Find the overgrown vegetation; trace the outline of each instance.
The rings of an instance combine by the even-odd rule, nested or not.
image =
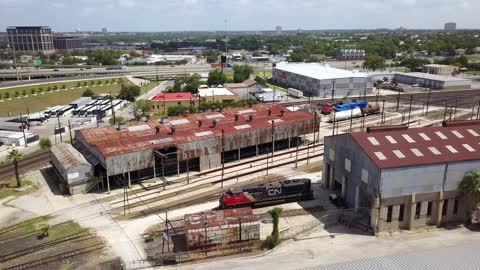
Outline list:
[[[267,236],[266,240],[269,248],[273,248],[278,245],[280,241],[279,224],[279,220],[282,210],[282,208],[276,207],[269,211],[270,215],[271,214],[273,221],[273,229],[271,235]]]
[[[480,172],[476,171],[472,171],[465,176],[462,180],[459,187],[463,192],[466,204],[467,217],[470,217],[475,209],[477,208],[480,203]],[[468,218],[467,221],[472,219]]]

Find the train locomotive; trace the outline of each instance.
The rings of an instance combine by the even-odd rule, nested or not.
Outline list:
[[[222,194],[220,200],[220,209],[243,207],[259,207],[290,202],[309,200],[313,200],[313,192],[311,188],[311,179],[294,179],[292,180],[287,180],[270,183],[247,186],[239,188],[232,188],[228,191]]]

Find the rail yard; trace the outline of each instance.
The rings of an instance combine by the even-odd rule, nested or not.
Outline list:
[[[171,263],[188,262],[215,257],[243,253],[257,253],[265,248],[264,242],[272,227],[271,209],[276,206],[283,208],[280,229],[282,239],[300,239],[315,227],[324,236],[334,235],[338,228],[346,228],[357,234],[368,234],[373,231],[358,215],[367,208],[352,209],[336,206],[322,180],[324,153],[324,137],[365,131],[367,127],[403,125],[412,128],[438,126],[445,120],[463,120],[478,119],[478,102],[479,90],[459,90],[418,93],[385,94],[351,97],[352,100],[365,101],[380,109],[374,114],[365,114],[339,121],[329,121],[329,116],[321,115],[321,108],[332,101],[326,99],[280,104],[264,104],[230,110],[226,109],[164,119],[158,121],[78,130],[72,147],[60,160],[66,170],[64,179],[58,165],[50,166],[52,153],[42,152],[29,156],[19,162],[19,171],[22,177],[34,179],[43,195],[28,195],[7,199],[7,204],[17,210],[2,214],[2,218],[14,215],[24,216],[23,220],[33,217],[27,211],[43,216],[54,217],[53,225],[61,228],[67,219],[85,228],[76,233],[42,240],[30,247],[22,247],[1,253],[0,258],[10,270],[54,266],[60,261],[69,260],[78,264],[96,252],[103,254],[101,265],[120,264],[119,256],[124,268],[149,267]],[[293,195],[288,199],[271,200],[267,205],[250,204],[227,207],[218,200],[226,194],[238,194],[239,190],[250,190],[241,196],[248,199],[254,188],[265,187],[265,194],[283,194],[279,187],[298,179],[310,182],[314,199]],[[20,228],[13,225],[0,231],[0,239],[10,246],[17,239],[37,236],[43,232],[40,223],[25,235],[14,233]],[[0,166],[0,180],[7,186],[15,176],[13,165],[8,164]],[[59,183],[82,191],[69,198],[55,196],[56,187]],[[96,178],[79,182],[74,170],[84,163],[92,167],[79,174],[93,173]],[[303,109],[297,112],[287,108],[300,105]],[[28,259],[27,253],[41,254]],[[220,208],[231,208],[237,212],[229,212]],[[261,201],[264,195],[257,195],[253,197]],[[254,210],[243,210],[244,205]],[[216,224],[226,229],[217,230]],[[74,248],[71,243],[82,244]],[[202,221],[202,225],[196,225],[197,220]],[[58,234],[53,229],[49,235]]]

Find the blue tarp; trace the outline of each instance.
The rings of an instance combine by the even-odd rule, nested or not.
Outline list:
[[[337,112],[351,110],[356,108],[360,108],[363,109],[367,107],[368,102],[366,101],[363,101],[359,102],[354,102],[346,104],[338,105],[335,107],[335,111]]]

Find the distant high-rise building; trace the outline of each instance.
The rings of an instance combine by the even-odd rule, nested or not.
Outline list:
[[[455,31],[456,31],[456,23],[454,22],[449,22],[444,25],[444,29],[446,32]]]
[[[103,27],[102,29],[102,33],[107,33],[108,31],[106,27]]]
[[[303,33],[303,30],[302,29],[298,29],[297,32],[299,34]]]
[[[52,52],[54,49],[53,45],[52,32],[50,27],[44,26],[12,26],[7,28],[7,36],[10,47],[16,50],[29,51],[35,51]]]
[[[282,33],[282,27],[280,26],[276,26],[276,33],[277,35],[281,35]]]

